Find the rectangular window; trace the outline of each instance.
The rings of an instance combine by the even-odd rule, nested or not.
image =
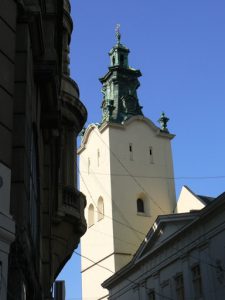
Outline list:
[[[97,165],[99,168],[100,164],[100,150],[98,148],[97,153]]]
[[[153,163],[153,149],[150,145],[149,150],[149,162],[152,163]]]
[[[129,143],[129,150],[130,156],[130,160],[133,160],[133,147],[132,143]]]
[[[155,300],[155,291],[154,290],[150,290],[149,294],[148,295],[148,300]]]
[[[176,276],[175,279],[176,296],[177,298],[175,299],[179,300],[183,300],[185,299],[184,296],[184,285],[183,276],[184,275],[180,274]]]
[[[90,158],[88,158],[88,174],[90,174]]]
[[[194,299],[201,299],[203,295],[202,291],[202,287],[201,276],[200,267],[199,265],[195,265],[192,269],[192,277],[194,292],[195,296]]]

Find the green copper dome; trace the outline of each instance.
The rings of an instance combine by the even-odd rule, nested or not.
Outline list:
[[[116,35],[117,39],[117,44],[111,49],[109,53],[110,59],[110,65],[107,74],[103,77],[99,79],[102,84],[102,88],[103,98],[101,109],[102,107],[102,123],[107,122],[114,122],[121,123],[131,117],[137,115],[143,115],[139,101],[137,95],[137,90],[140,85],[138,78],[141,74],[140,70],[136,70],[130,67],[129,66],[128,56],[130,51],[127,47],[120,43],[121,35],[117,27]]]

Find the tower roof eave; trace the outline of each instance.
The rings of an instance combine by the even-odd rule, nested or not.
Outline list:
[[[142,115],[135,115],[126,120],[121,123],[110,122],[106,122],[101,125],[99,129],[101,131],[103,131],[105,127],[115,127],[124,129],[132,123],[136,121],[141,121],[147,124],[155,133],[158,136],[172,140],[175,136],[175,134],[172,134],[168,132],[163,131],[157,126],[148,118]]]
[[[105,130],[110,127],[116,128],[124,130],[132,123],[136,121],[140,121],[145,123],[154,131],[156,136],[159,136],[163,138],[168,138],[166,139],[172,140],[175,136],[176,135],[166,132],[164,132],[158,127],[149,119],[141,115],[136,115],[132,117],[122,123],[110,122],[106,122],[102,123],[99,127],[99,124],[95,124],[93,123],[89,125],[85,131],[84,135],[82,139],[81,146],[78,148],[77,153],[78,155],[82,153],[86,148],[86,145],[88,141],[90,135],[93,130],[96,129],[101,133]]]
[[[137,76],[135,77],[141,77],[142,75],[141,71],[136,69],[134,69],[130,67],[128,69],[122,68],[122,67],[118,65],[119,66],[112,66],[108,68],[109,70],[103,77],[99,78],[99,80],[102,84],[103,83],[108,80],[108,78],[112,75],[112,71],[120,71],[124,73],[126,73],[130,75],[133,74]]]
[[[98,129],[99,131],[99,127],[98,124],[94,123],[90,123],[92,124],[89,124],[84,133],[84,135],[81,141],[81,145],[80,146],[77,150],[77,155],[81,154],[86,148],[86,145],[89,137],[91,133],[94,129]]]
[[[131,53],[130,52],[129,48],[128,48],[124,45],[120,43],[118,44],[117,44],[112,48],[110,49],[109,54],[110,55],[112,55],[115,50],[118,50],[123,51],[127,53]]]

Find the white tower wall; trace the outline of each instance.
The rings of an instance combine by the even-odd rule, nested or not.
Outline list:
[[[141,117],[133,117],[122,128],[111,126],[109,130],[110,132],[111,186],[112,194],[113,218],[116,222],[113,222],[114,235],[119,234],[120,239],[127,242],[122,244],[119,239],[114,240],[115,251],[116,255],[115,268],[117,270],[130,260],[148,231],[158,215],[172,213],[175,207],[176,202],[175,195],[173,167],[170,140],[171,136],[161,134],[150,121]],[[137,212],[137,201],[138,197],[144,201],[144,213]],[[131,145],[132,151],[129,150]]]
[[[78,152],[80,156],[80,188],[87,198],[87,205],[85,215],[88,222],[88,209],[92,203],[94,207],[94,224],[88,227],[87,233],[82,238],[81,244],[82,262],[82,285],[83,299],[99,299],[107,295],[107,291],[101,287],[101,283],[130,260],[158,215],[172,213],[175,207],[175,196],[173,167],[170,140],[174,137],[168,133],[163,133],[149,120],[141,116],[137,116],[129,119],[124,125],[118,124],[103,124],[99,129],[94,125],[89,126],[84,136],[82,145]],[[98,201],[100,197],[104,200],[104,215],[99,221]],[[144,200],[144,213],[137,212],[137,198]]]
[[[83,257],[81,261],[82,281],[82,295],[83,299],[97,299],[108,292],[101,287],[101,283],[112,274],[107,268],[113,272],[114,272],[114,258],[112,254],[114,250],[112,212],[110,173],[110,154],[108,150],[109,144],[109,131],[105,130],[101,135],[101,139],[99,139],[99,129],[94,125],[92,125],[84,138],[86,148],[80,149],[80,189],[86,196],[87,200],[87,204],[85,212],[85,216],[88,224],[88,229],[81,241],[81,252]],[[99,213],[97,209],[98,203],[100,196],[103,200],[104,206],[104,218],[98,220]],[[88,209],[91,203],[94,207],[94,224],[90,226],[88,218]],[[98,263],[103,267],[100,267],[94,263]]]

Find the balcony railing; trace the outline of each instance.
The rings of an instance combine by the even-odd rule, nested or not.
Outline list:
[[[86,204],[86,197],[80,192],[75,188],[72,186],[64,186],[62,190],[62,201],[60,206],[60,210],[58,210],[58,217],[60,214],[63,219],[66,215],[68,219],[69,220],[74,223],[74,222],[77,223],[83,233],[86,231],[86,221],[84,215],[84,211]]]

